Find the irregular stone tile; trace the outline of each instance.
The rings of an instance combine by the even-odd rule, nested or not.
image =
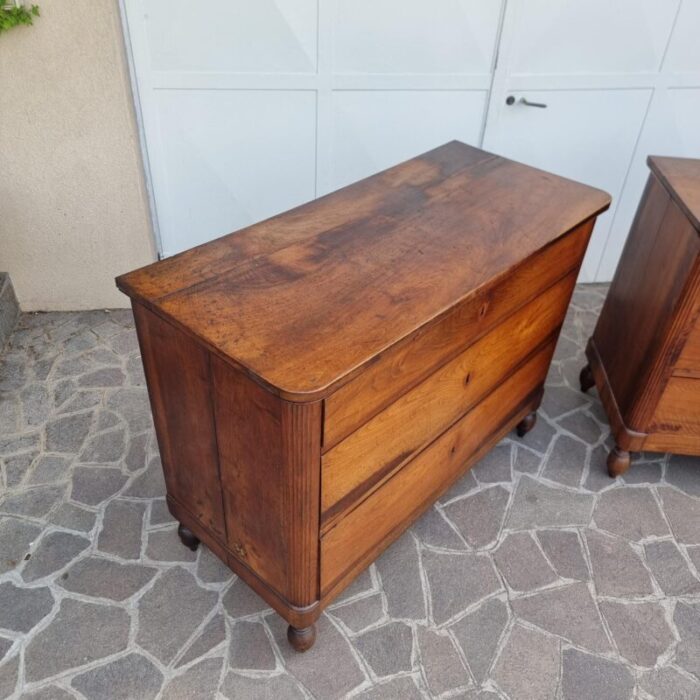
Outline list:
[[[124,382],[125,376],[121,369],[117,367],[104,367],[82,375],[78,381],[79,386],[93,388],[112,387],[121,386]]]
[[[465,693],[458,696],[460,700],[501,700],[503,696],[494,692],[486,690],[470,690]]]
[[[692,496],[696,497],[700,496],[700,458],[696,456],[676,455],[671,455],[667,465],[665,477],[666,481]]]
[[[656,603],[621,603],[610,601],[601,601],[600,606],[618,650],[623,657],[635,664],[647,667],[654,666],[659,658],[674,640],[673,635],[666,621],[662,607]]]
[[[107,407],[113,410],[125,420],[132,434],[139,433],[153,428],[151,412],[147,394],[144,388],[140,388],[124,387],[116,390],[109,396],[106,403]]]
[[[691,605],[680,601],[676,605],[673,620],[680,637],[680,641],[676,650],[676,663],[700,680],[700,604]]]
[[[74,559],[90,545],[90,539],[74,534],[56,531],[48,534],[43,537],[31,558],[26,563],[22,571],[22,578],[29,582],[45,577],[61,569]]]
[[[600,445],[592,450],[589,465],[589,471],[584,483],[584,487],[590,491],[598,492],[615,485],[616,481],[610,478],[607,469],[607,460],[610,448],[605,445]],[[634,466],[630,471],[634,470]]]
[[[521,473],[526,473],[535,474],[538,472],[542,458],[539,456],[523,447],[518,446],[515,452],[515,456],[513,466],[514,470]]]
[[[690,546],[685,548],[697,572],[700,573],[700,546]]]
[[[22,404],[25,423],[29,426],[36,426],[45,422],[51,413],[52,407],[52,402],[48,392],[43,383],[34,383],[25,387],[20,394]]]
[[[13,641],[9,639],[3,638],[5,637],[0,637],[0,661],[2,661],[7,655],[9,651],[13,645]]]
[[[30,588],[21,588],[9,581],[0,584],[0,628],[25,633],[34,627],[52,610],[54,599],[48,587]]]
[[[428,582],[432,604],[432,616],[436,625],[440,625],[468,607],[500,590],[502,586],[489,556],[469,553],[457,554],[426,551],[423,554],[423,566]]]
[[[528,700],[553,700],[556,696],[559,672],[559,643],[551,638],[516,624],[512,629],[495,665],[492,679],[512,698],[528,698]]]
[[[436,696],[451,690],[470,685],[470,678],[450,638],[432,631],[422,626],[417,626],[417,637],[420,654],[420,664],[429,689],[432,696]]]
[[[0,574],[4,573],[13,569],[21,562],[33,543],[38,537],[42,530],[39,526],[14,518],[0,518]]]
[[[670,534],[659,508],[650,490],[639,488],[616,488],[603,493],[600,497],[593,516],[596,524],[600,528],[629,540],[638,541],[651,536],[662,536]]]
[[[177,533],[177,528],[172,528],[167,530],[161,530],[149,533],[146,552],[146,556],[151,559],[157,561],[184,562],[195,561],[197,558],[197,552],[191,550],[183,545]]]
[[[676,541],[682,544],[700,544],[700,500],[693,498],[668,487],[659,487],[658,491],[661,496],[664,510],[672,528]]]
[[[131,652],[131,654],[78,675],[73,679],[71,685],[89,700],[101,700],[108,697],[112,700],[151,700],[157,696],[160,690],[163,679],[163,675],[154,664],[141,654]]]
[[[391,676],[401,672],[409,672],[412,668],[413,637],[411,627],[401,622],[391,622],[368,631],[355,638],[354,644],[376,676],[380,677]]]
[[[218,600],[217,593],[200,588],[192,575],[181,567],[175,567],[162,574],[153,586],[141,598],[138,605],[139,630],[136,639],[138,644],[164,663],[169,663],[212,609]],[[163,635],[164,628],[169,632]]]
[[[74,381],[70,379],[63,379],[55,384],[53,395],[54,405],[57,408],[61,407],[65,402],[73,396],[76,390],[76,386]]]
[[[25,652],[25,679],[30,682],[36,682],[70,669],[90,663],[123,650],[127,647],[130,622],[128,613],[120,608],[105,605],[81,602],[66,598],[61,601],[59,612],[49,625],[32,638]]]
[[[556,581],[558,577],[547,561],[532,537],[526,533],[514,533],[507,536],[494,554],[495,563],[511,588],[518,591],[526,591],[536,589]]]
[[[39,433],[24,434],[26,435],[4,437],[0,435],[0,453],[6,457],[12,454],[37,449],[39,448]]]
[[[637,462],[621,477],[626,485],[647,484],[651,484],[660,483],[662,476],[662,466],[661,462]]]
[[[425,545],[442,548],[463,550],[466,546],[459,536],[442,516],[435,506],[429,510],[412,526],[411,530],[416,537]]]
[[[566,386],[559,386],[551,387],[547,386],[545,390],[541,406],[548,416],[553,419],[578,408],[587,406],[591,403],[591,399],[587,395]]]
[[[123,331],[123,327],[109,318],[103,322],[97,324],[92,327],[93,332],[96,333],[99,338],[103,339],[107,339]]]
[[[225,697],[231,700],[305,700],[306,696],[291,677],[287,675],[279,675],[262,678],[252,678],[229,672],[222,683],[221,692]]]
[[[45,381],[48,377],[58,357],[55,355],[50,357],[36,361],[33,368],[34,372],[34,378],[39,381]]]
[[[268,670],[274,670],[276,666],[275,656],[263,624],[259,622],[241,620],[231,626],[229,653],[229,666],[234,669],[263,671]]]
[[[526,529],[588,525],[594,504],[594,496],[548,486],[528,476],[522,476],[518,484],[506,524],[509,529]]]
[[[13,494],[8,495],[0,502],[0,511],[8,514],[15,515],[39,518],[45,516],[58,501],[62,497],[64,490],[64,486],[38,486]]]
[[[334,600],[332,604],[336,605],[345,602],[362,594],[379,591],[373,580],[370,572],[374,565],[372,565],[360,573]]]
[[[484,603],[472,613],[452,624],[450,628],[463,651],[471,672],[479,684],[487,678],[489,669],[494,659],[499,642],[508,622],[509,616],[507,605],[499,599],[490,599]]]
[[[63,347],[65,352],[81,352],[93,348],[97,344],[97,340],[90,330],[87,329],[82,331],[65,342]]]
[[[423,696],[412,678],[403,676],[383,683],[377,684],[357,695],[353,696],[356,700],[396,700],[400,698],[402,700],[422,700]]]
[[[226,636],[225,623],[223,614],[218,614],[210,620],[197,638],[190,645],[177,663],[175,667],[182,667],[201,657],[220,644],[224,641]]]
[[[578,534],[574,532],[561,530],[542,530],[537,532],[537,537],[547,557],[561,577],[583,581],[587,581],[590,577],[587,565],[582,552]]]
[[[117,415],[113,412],[108,410],[99,410],[97,421],[97,431],[103,431],[115,426],[120,425],[121,421]]]
[[[353,690],[366,680],[358,664],[348,642],[324,613],[317,622],[317,637],[321,643],[317,643],[309,653],[301,654],[293,650],[287,640],[287,623],[279,616],[274,614],[267,618],[278,648],[284,660],[287,671],[300,681],[312,696],[330,700],[344,698]]]
[[[9,489],[17,486],[21,483],[28,473],[31,465],[39,453],[33,451],[28,453],[5,457],[3,461],[5,465],[5,486]]]
[[[149,465],[145,472],[136,477],[125,492],[125,495],[134,498],[141,498],[148,499],[162,497],[166,494],[166,488],[160,458],[156,457],[150,461]]]
[[[621,663],[589,654],[573,648],[568,648],[563,651],[562,674],[562,700],[601,700],[601,698],[615,698],[615,700],[631,700],[634,692],[635,680],[630,670]]]
[[[130,357],[127,361],[126,366],[130,384],[136,386],[145,386],[146,382],[141,357],[138,355]]]
[[[248,586],[240,579],[236,579],[227,591],[222,600],[223,606],[229,616],[235,619],[260,613],[269,609],[267,603],[261,598]]]
[[[177,522],[170,512],[165,499],[156,499],[151,502],[151,507],[149,523],[151,526],[155,526],[164,524]]]
[[[58,412],[59,414],[72,413],[78,411],[82,411],[97,406],[101,400],[100,392],[94,391],[80,391],[63,403]]]
[[[20,389],[24,385],[26,378],[26,368],[24,363],[18,358],[11,358],[7,357],[0,357],[0,391],[11,391]]]
[[[138,342],[135,330],[129,329],[114,336],[109,339],[109,343],[115,352],[121,355],[126,355],[133,351],[138,349]]]
[[[528,447],[542,453],[546,452],[556,432],[552,426],[540,416],[537,421],[535,427],[531,430],[523,437],[517,439]]]
[[[49,517],[49,522],[65,528],[82,532],[90,532],[94,526],[96,519],[96,513],[85,509],[70,503],[62,503],[53,511]]]
[[[74,467],[71,490],[71,499],[80,503],[94,506],[101,503],[118,492],[128,480],[117,468],[93,467]]]
[[[471,471],[480,483],[510,482],[512,478],[511,471],[512,446],[508,443],[502,443],[497,445],[491,450],[478,462],[472,467]]]
[[[559,435],[555,440],[553,448],[546,459],[542,476],[553,481],[574,487],[578,487],[583,473],[587,451],[585,445],[576,440],[565,435]]]
[[[464,495],[476,489],[479,485],[470,469],[438,500],[444,504],[454,499]]]
[[[47,451],[54,452],[76,453],[80,450],[92,424],[93,411],[75,414],[47,421],[45,429]]]
[[[10,698],[13,694],[17,685],[19,670],[19,654],[15,654],[15,656],[0,665],[0,697],[5,698]]]
[[[205,546],[201,545],[198,549],[199,553],[199,558],[197,568],[197,576],[202,582],[209,583],[222,583],[231,579],[234,574],[224,563]]]
[[[497,539],[501,526],[510,494],[506,489],[499,485],[487,488],[445,506],[444,511],[447,516],[457,528],[469,545],[473,547],[485,547]]]
[[[0,394],[0,434],[6,435],[19,432],[20,428],[20,405],[18,400],[15,396],[8,394]]]
[[[375,563],[387,601],[387,612],[390,617],[405,619],[425,620],[427,616],[423,589],[420,571],[420,564],[418,550],[415,542],[411,536],[404,535],[392,545],[379,557]]]
[[[653,698],[673,700],[697,700],[700,696],[700,684],[689,679],[674,668],[667,667],[643,673],[640,678],[639,686]]]
[[[357,599],[341,606],[335,607],[329,611],[335,618],[343,622],[348,629],[353,633],[357,633],[365,629],[369,626],[381,620],[384,616],[381,595],[377,593],[366,597]]]
[[[560,636],[585,649],[595,652],[607,652],[610,648],[597,608],[586,585],[582,583],[573,583],[560,588],[544,591],[511,601],[512,610],[516,616],[553,634]]]
[[[216,699],[223,661],[220,657],[204,660],[192,666],[182,673],[172,678],[166,685],[161,696],[162,700],[182,700],[188,698],[199,700],[212,700]]]
[[[559,421],[559,425],[567,431],[572,433],[588,444],[593,444],[602,436],[602,429],[596,421],[584,412],[578,411],[563,418]]]
[[[562,334],[559,338],[555,350],[554,357],[558,360],[569,358],[577,353],[579,348],[576,342]]]
[[[23,692],[22,696],[22,700],[74,700],[75,696],[56,685],[49,685],[33,692]]]
[[[80,561],[73,565],[58,582],[66,590],[85,595],[95,597],[107,598],[116,601],[123,601],[130,597],[143,588],[157,574],[157,569],[141,565],[122,564],[109,560],[91,556]]]
[[[673,541],[657,541],[645,545],[645,554],[648,565],[665,594],[672,596],[691,595],[700,594],[700,582],[691,572],[686,561]]]
[[[652,594],[654,589],[650,576],[638,555],[626,541],[592,530],[588,530],[586,534],[586,540],[590,556],[593,576],[598,595],[617,597]]]
[[[130,472],[140,471],[146,465],[146,445],[148,434],[144,433],[136,436],[130,440],[128,451],[124,461],[127,468]]]
[[[120,460],[125,450],[125,437],[123,429],[118,429],[113,431],[99,434],[89,439],[80,455],[80,461],[94,463],[114,462]]]
[[[59,482],[66,479],[70,465],[70,460],[65,457],[57,455],[44,454],[39,457],[30,474],[27,483],[32,484],[47,484]]]
[[[116,500],[109,503],[105,511],[102,526],[98,536],[97,547],[100,551],[116,555],[124,559],[139,559],[141,554],[143,517],[145,510],[145,504]]]

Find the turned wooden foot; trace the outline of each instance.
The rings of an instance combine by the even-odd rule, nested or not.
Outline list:
[[[535,427],[537,416],[537,412],[532,412],[526,416],[517,424],[516,429],[517,434],[520,438],[524,436]]]
[[[585,393],[596,384],[593,375],[590,365],[586,365],[580,372],[579,379],[581,391]]]
[[[629,469],[631,461],[630,452],[621,449],[616,445],[609,453],[607,461],[608,473],[611,478],[615,478],[623,474]]]
[[[312,624],[311,626],[301,629],[299,629],[289,625],[287,632],[288,641],[295,651],[300,652],[304,652],[312,647],[316,639],[316,627]]]
[[[191,550],[195,551],[199,545],[200,541],[191,531],[182,524],[180,524],[178,528],[178,534],[182,543]]]

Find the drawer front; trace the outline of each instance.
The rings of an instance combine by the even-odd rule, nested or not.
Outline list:
[[[472,342],[493,328],[511,313],[552,285],[571,270],[578,270],[590,236],[594,220],[582,224],[558,241],[546,248],[511,272],[507,277],[485,287],[439,321],[422,329],[410,338],[386,351],[373,365],[328,397],[324,407],[324,451],[328,450],[390,403]]]
[[[698,318],[695,326],[689,335],[674,369],[674,374],[684,376],[700,378],[700,318]]]
[[[468,410],[530,354],[557,331],[563,319],[575,280],[575,273],[571,273],[503,322],[493,330],[440,368],[322,456],[322,521],[324,525],[344,511],[366,492],[410,459],[415,452],[431,441]]]
[[[321,539],[321,596],[333,597],[348,579],[368,564],[416,518],[520,419],[539,398],[539,388],[547,372],[554,346],[553,340],[531,358],[481,402],[328,531]]]
[[[659,432],[677,434],[687,434],[700,438],[700,379],[689,377],[674,377],[669,379],[654,414],[653,432]]]

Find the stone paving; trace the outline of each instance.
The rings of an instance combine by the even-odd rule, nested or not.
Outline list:
[[[163,500],[164,488],[131,315],[128,311],[24,314],[0,362],[0,451],[3,491],[0,500],[0,697],[118,699],[233,698],[240,699],[333,698],[594,699],[700,698],[700,459],[638,454],[628,475],[614,483],[603,467],[609,443],[606,421],[594,391],[589,398],[578,391],[577,375],[584,362],[582,351],[604,297],[605,287],[578,287],[557,351],[537,426],[523,441],[509,435],[354,583],[320,620],[316,647],[302,656],[291,651],[285,640],[286,624],[203,547],[195,554],[180,544]]]

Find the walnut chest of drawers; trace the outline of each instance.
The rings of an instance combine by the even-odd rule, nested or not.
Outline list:
[[[618,476],[629,468],[631,451],[642,450],[700,455],[700,160],[649,156],[650,175],[626,244],[596,327],[587,347],[588,366],[581,372],[581,386],[584,391],[596,384],[609,419],[616,443],[607,459],[610,476]]]
[[[608,194],[458,143],[451,143],[284,214],[118,278],[118,287],[131,297],[166,481],[169,509],[179,521],[182,541],[194,548],[200,539],[290,623],[288,638],[301,651],[314,643],[314,623],[326,605],[502,435],[519,424],[521,433],[532,427],[553,350],[597,214],[609,206]]]

